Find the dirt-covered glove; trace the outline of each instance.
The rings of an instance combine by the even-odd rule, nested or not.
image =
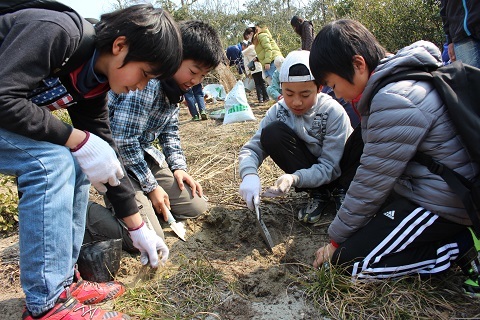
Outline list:
[[[260,197],[261,185],[259,176],[255,174],[247,174],[243,179],[239,189],[239,192],[241,196],[246,203],[248,208],[253,211],[255,207],[255,204],[259,206],[260,201]]]
[[[162,238],[157,235],[154,230],[150,229],[142,222],[139,228],[133,229],[129,229],[129,233],[135,247],[141,252],[140,260],[143,266],[150,262],[151,267],[155,268],[158,267],[158,251],[160,251],[162,257],[160,261],[163,266],[168,258],[169,254],[169,250]]]
[[[87,136],[81,144],[74,149],[71,150],[72,154],[77,160],[82,170],[87,176],[92,185],[101,193],[105,193],[107,189],[105,185],[107,183],[113,186],[118,186],[120,183],[119,179],[123,178],[124,174],[120,163],[114,151],[107,142],[92,133],[86,132]]]
[[[275,183],[274,186],[269,187],[262,195],[263,196],[268,197],[272,197],[283,196],[287,194],[292,186],[295,186],[298,182],[299,179],[298,176],[291,174],[285,174],[281,176],[280,176]]]

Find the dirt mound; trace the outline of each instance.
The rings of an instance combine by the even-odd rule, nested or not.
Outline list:
[[[208,261],[227,283],[234,283],[237,291],[226,298],[216,312],[224,319],[319,319],[309,311],[312,307],[306,305],[301,294],[292,283],[291,272],[297,272],[299,266],[312,264],[314,251],[321,245],[325,235],[324,226],[316,227],[299,223],[295,217],[297,211],[306,201],[305,194],[293,194],[286,198],[262,203],[263,217],[275,244],[273,254],[269,252],[256,226],[254,213],[248,210],[238,194],[239,179],[237,168],[237,159],[240,148],[255,132],[259,122],[272,102],[261,104],[254,103],[253,94],[248,94],[257,121],[224,125],[218,120],[191,122],[187,108],[182,105],[180,132],[190,172],[202,185],[210,205],[208,212],[196,220],[186,222],[187,241],[183,242],[164,224],[166,239],[172,253],[166,267],[174,268],[177,262],[186,259],[195,260],[198,256]],[[0,279],[0,313],[3,319],[18,319],[24,304],[24,296],[19,283],[18,235],[0,240],[0,262],[2,275]],[[141,267],[137,256],[124,253],[117,278],[130,286],[135,286],[139,281],[149,278]],[[274,163],[267,160],[260,170],[263,186],[270,185],[281,173]],[[209,112],[223,107],[223,101],[207,105]],[[100,203],[102,198],[92,190],[91,199]],[[332,217],[325,217],[326,221]]]

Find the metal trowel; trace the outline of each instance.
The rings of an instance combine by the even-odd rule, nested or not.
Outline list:
[[[167,222],[175,233],[181,240],[186,241],[185,238],[186,233],[185,226],[181,223],[176,222],[176,221],[170,211],[167,208]]]
[[[273,242],[270,234],[261,216],[261,212],[259,207],[260,206],[255,204],[256,222],[257,228],[260,232],[270,252],[273,252],[274,243]]]

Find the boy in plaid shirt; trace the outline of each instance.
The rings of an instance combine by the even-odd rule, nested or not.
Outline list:
[[[219,37],[212,27],[201,21],[187,21],[179,24],[183,45],[183,60],[180,67],[171,79],[163,80],[151,80],[143,91],[133,91],[127,94],[117,94],[110,91],[109,98],[110,119],[113,137],[118,146],[128,174],[136,191],[136,199],[145,222],[156,231],[159,236],[164,237],[158,216],[167,221],[166,210],[171,210],[173,216],[180,220],[197,217],[207,210],[207,206],[201,185],[188,174],[186,161],[180,142],[178,123],[179,105],[183,95],[189,88],[201,82],[207,74],[221,62],[224,57]],[[99,235],[103,238],[124,238],[124,249],[131,251],[135,250],[120,224],[113,220],[112,216],[107,209],[97,204],[91,204],[88,214],[87,229],[84,242],[97,240]],[[155,140],[159,143],[161,151],[154,144]]]

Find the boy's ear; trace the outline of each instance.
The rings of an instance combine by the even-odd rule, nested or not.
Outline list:
[[[126,37],[124,36],[118,36],[113,43],[112,48],[112,53],[113,55],[117,55],[121,53],[125,50],[128,50],[128,45],[126,42]]]
[[[323,88],[323,85],[317,85],[317,93],[320,93]]]
[[[367,65],[362,55],[355,55],[352,57],[352,61],[354,69],[356,72],[357,70],[361,73],[362,73],[369,70],[366,69],[368,69]]]

